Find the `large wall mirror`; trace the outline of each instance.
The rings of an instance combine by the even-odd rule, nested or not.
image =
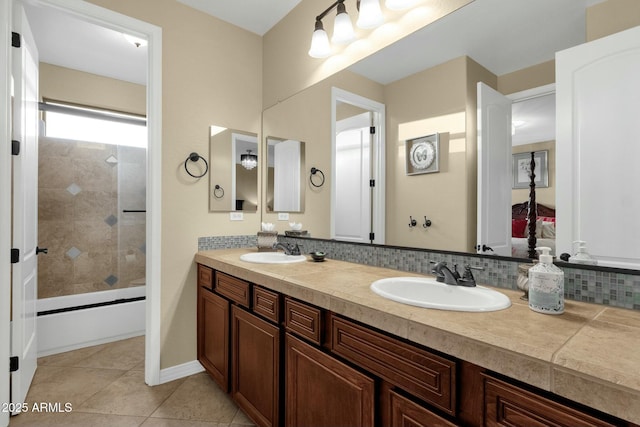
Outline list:
[[[331,138],[330,95],[333,86],[379,102],[386,106],[385,244],[399,246],[476,253],[477,210],[476,205],[478,191],[483,192],[486,188],[477,189],[477,147],[476,82],[483,81],[507,95],[553,84],[555,53],[586,42],[586,9],[597,2],[589,0],[577,0],[569,2],[516,0],[512,1],[476,0],[397,43],[265,110],[263,114],[263,127],[284,134],[294,134],[306,141],[307,159],[331,177]],[[547,185],[538,189],[538,202],[555,210],[556,175],[562,174],[562,164],[555,169],[555,128],[547,119],[555,117],[552,89],[543,97],[539,94],[514,100],[512,133],[515,144],[508,160],[510,169],[519,153],[546,152]],[[405,141],[431,134],[439,134],[439,170],[435,173],[406,175]],[[330,215],[332,199],[331,186],[313,190],[306,182],[308,208],[300,219],[313,237],[331,239]],[[528,200],[528,189],[520,189],[509,180],[503,183],[514,205]],[[409,227],[410,217],[417,220],[417,226]],[[534,27],[544,21],[544,29]],[[432,224],[423,228],[426,218]],[[504,28],[503,22],[510,22],[509,28]]]
[[[265,206],[267,212],[304,212],[305,178],[305,143],[299,140],[268,136],[266,140],[267,164],[267,184]]]
[[[210,126],[210,158],[209,207],[211,212],[229,212],[233,211],[256,212],[258,208],[258,143],[257,134],[249,132],[216,126]]]

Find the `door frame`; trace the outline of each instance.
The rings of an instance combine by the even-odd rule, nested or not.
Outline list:
[[[5,59],[5,66],[0,66],[0,259],[2,263],[0,270],[0,360],[9,360],[10,354],[10,338],[11,334],[10,325],[11,301],[11,272],[10,255],[12,230],[11,217],[12,210],[11,203],[11,194],[12,160],[9,146],[11,139],[11,94],[12,82],[11,78],[12,62],[10,33],[12,24],[11,18],[12,14],[11,0],[0,0],[0,57]],[[0,369],[0,384],[5,384],[0,389],[0,402],[10,402],[10,374],[8,369]],[[0,410],[0,425],[4,426],[9,424],[9,412]]]
[[[334,209],[336,202],[335,198],[336,182],[335,170],[336,160],[335,156],[336,146],[336,108],[337,102],[344,102],[372,112],[375,126],[377,130],[375,135],[372,154],[372,166],[371,171],[376,182],[372,195],[373,202],[372,213],[372,228],[375,235],[374,244],[385,244],[385,238],[385,161],[386,129],[385,125],[386,115],[386,108],[384,104],[372,100],[336,87],[331,87],[331,178],[330,238],[335,238],[335,214]]]
[[[79,19],[118,31],[139,36],[148,39],[146,100],[148,141],[147,155],[146,238],[146,324],[145,347],[145,382],[149,385],[160,384],[161,314],[161,249],[162,117],[162,29],[157,26],[81,0],[32,0],[36,5],[55,8],[70,14]],[[10,201],[11,197],[11,156],[8,148],[11,132],[10,123],[11,68],[10,41],[8,37],[11,27],[11,0],[0,0],[0,45],[0,56],[7,58],[6,66],[0,68],[0,100],[0,137],[3,141],[0,151],[0,207],[0,259],[8,264],[11,239]],[[2,267],[0,276],[0,343],[8,343],[10,309],[7,305],[10,298],[10,271]],[[0,344],[0,357],[9,357],[9,349]],[[7,384],[4,380],[6,373],[0,369],[0,383]],[[8,402],[4,397],[4,386],[0,392],[0,400]]]

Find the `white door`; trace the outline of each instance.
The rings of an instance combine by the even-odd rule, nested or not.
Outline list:
[[[640,157],[640,77],[640,26],[556,53],[556,74],[557,126],[556,161],[563,173],[557,175],[557,253],[573,253],[572,242],[576,240],[587,241],[589,253],[597,259],[600,265],[636,269],[640,268],[640,224],[636,218],[640,208],[640,193],[636,187],[640,181],[640,169],[637,162]]]
[[[299,212],[301,207],[300,198],[301,169],[300,160],[301,148],[300,141],[294,140],[286,140],[275,145],[274,150],[274,211],[279,212]]]
[[[371,113],[367,112],[354,117],[337,122],[336,127],[337,132],[336,136],[335,171],[336,186],[335,199],[335,239],[344,241],[363,242],[370,242],[370,234],[372,230],[371,196],[372,188],[369,183],[371,176],[371,135],[369,131],[371,123]]]
[[[511,121],[512,101],[482,82],[478,82],[478,107],[477,120],[478,126],[477,135],[478,139],[477,208],[477,252],[494,255],[511,256],[511,206],[512,200],[511,187],[511,159],[512,155],[511,128]]]
[[[36,324],[37,274],[37,207],[38,161],[38,56],[24,10],[19,2],[15,2],[13,12],[13,31],[21,35],[21,47],[13,49],[13,72],[14,88],[13,115],[13,134],[12,139],[20,141],[20,154],[13,157],[13,240],[12,247],[19,250],[19,262],[13,264],[12,275],[12,300],[11,355],[18,357],[19,369],[11,374],[11,398],[14,403],[24,402],[36,368],[37,353]]]

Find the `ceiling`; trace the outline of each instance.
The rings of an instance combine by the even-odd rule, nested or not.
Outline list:
[[[475,1],[350,67],[355,72],[382,84],[386,84],[457,57],[468,55],[495,74],[500,75],[553,59],[555,52],[585,42],[585,8],[604,0],[475,0]],[[52,8],[28,5],[25,5],[40,56],[40,61],[140,84],[146,83],[146,46],[136,47],[125,39],[121,33],[85,22]],[[264,34],[292,10],[302,0],[279,0],[275,1],[257,0],[175,0],[181,3],[260,35]],[[551,110],[546,110],[545,123],[553,119]],[[518,119],[517,115],[532,113],[514,111],[514,120]],[[533,108],[539,112],[543,110],[537,103]]]
[[[224,1],[198,0],[176,0],[181,3],[247,30],[262,36],[276,24],[296,6],[300,3],[301,0],[228,0]]]
[[[585,8],[602,0],[477,0],[352,66],[353,71],[381,83],[385,84],[462,55],[468,55],[494,73],[500,75],[552,59],[555,52],[585,41]],[[85,22],[52,8],[26,5],[27,12],[40,54],[40,61],[142,84],[146,81],[146,48],[132,46],[118,32]],[[302,0],[279,0],[275,1],[257,0],[175,0],[260,35],[267,31]]]

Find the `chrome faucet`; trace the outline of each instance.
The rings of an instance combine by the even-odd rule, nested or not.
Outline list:
[[[301,255],[301,251],[299,245],[297,244],[276,243],[273,247],[273,249],[277,250],[279,248],[283,249],[285,255]]]
[[[446,284],[453,285],[471,287],[475,287],[476,285],[475,279],[472,273],[472,269],[479,270],[483,270],[483,267],[473,267],[469,265],[465,265],[465,269],[462,278],[457,270],[457,264],[454,264],[453,270],[449,269],[446,262],[442,261],[435,264],[432,272],[436,274],[436,279],[438,282],[442,282]]]

